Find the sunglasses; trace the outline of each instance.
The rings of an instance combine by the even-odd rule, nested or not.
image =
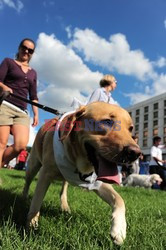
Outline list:
[[[25,51],[27,50],[30,55],[31,53],[31,56],[34,52],[34,49],[29,48],[24,45],[22,45],[21,48],[24,52]]]

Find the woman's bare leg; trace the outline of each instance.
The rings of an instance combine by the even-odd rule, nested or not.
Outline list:
[[[19,153],[24,149],[25,149],[28,143],[29,139],[29,128],[27,126],[21,125],[14,125],[11,127],[11,131],[13,135],[14,139],[14,143],[15,144],[11,145],[5,149],[2,160],[2,165],[7,164],[9,161],[18,156]]]
[[[9,136],[10,132],[10,126],[2,126],[1,124],[0,129],[0,168],[3,166],[2,161],[3,156],[4,152],[5,151]]]

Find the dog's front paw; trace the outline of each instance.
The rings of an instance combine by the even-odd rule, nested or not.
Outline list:
[[[114,213],[112,216],[112,223],[111,232],[111,236],[113,240],[116,245],[122,245],[126,237],[126,223],[125,214],[123,213],[117,212],[119,213]]]
[[[38,224],[40,213],[38,212],[34,217],[30,219],[30,215],[29,218],[27,219],[26,230],[29,231],[31,229],[37,230],[38,228]]]
[[[70,214],[71,214],[71,210],[68,204],[67,203],[63,203],[62,202],[61,207],[62,212],[66,212]]]

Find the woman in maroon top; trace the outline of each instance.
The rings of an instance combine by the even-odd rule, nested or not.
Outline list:
[[[7,163],[14,158],[26,147],[29,140],[29,131],[30,119],[28,115],[26,110],[27,104],[11,96],[10,96],[5,99],[0,107],[0,167]],[[37,78],[36,71],[29,66],[29,62],[34,52],[35,48],[35,44],[33,40],[27,38],[22,40],[18,48],[18,52],[15,59],[5,58],[0,66],[0,86],[4,91],[8,91],[17,95],[19,95],[25,98],[30,97],[28,98],[34,102],[38,102],[37,93]],[[38,125],[38,109],[36,106],[32,106],[33,114],[34,114],[32,127]],[[10,132],[13,136],[14,140],[14,144],[6,148]]]

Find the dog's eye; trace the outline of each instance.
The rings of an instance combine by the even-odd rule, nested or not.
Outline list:
[[[129,127],[129,131],[132,132],[133,128],[133,125]]]
[[[99,122],[100,125],[103,125],[107,127],[112,128],[112,127],[114,123],[114,121],[112,120],[106,119]]]

